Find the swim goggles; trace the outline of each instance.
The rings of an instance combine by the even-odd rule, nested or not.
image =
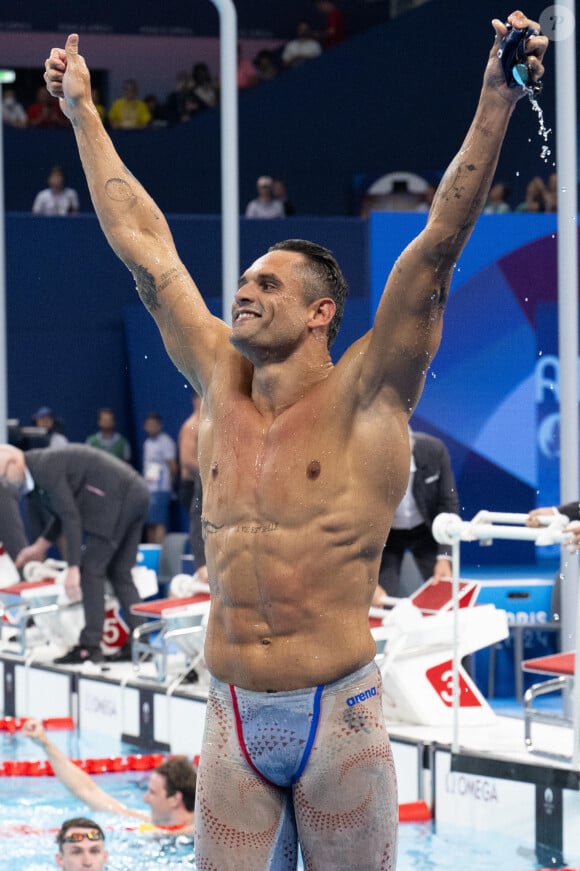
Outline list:
[[[98,830],[91,830],[83,832],[73,832],[64,836],[62,840],[65,843],[80,843],[86,838],[90,841],[99,841],[104,840],[104,835]]]

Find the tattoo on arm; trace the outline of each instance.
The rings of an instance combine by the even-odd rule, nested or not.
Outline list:
[[[462,199],[465,192],[466,184],[465,172],[472,173],[478,169],[474,164],[467,164],[458,166],[453,176],[449,181],[448,185],[442,190],[442,196],[444,200],[455,199]]]
[[[133,205],[136,201],[136,197],[129,183],[123,179],[119,178],[109,178],[105,184],[105,193],[110,199],[116,202],[131,202]]]
[[[141,299],[145,306],[150,311],[154,311],[160,309],[160,304],[158,300],[158,290],[153,275],[143,266],[133,263],[126,263],[135,278],[137,290]]]
[[[160,277],[159,286],[159,291],[163,290],[171,284],[175,280],[185,273],[186,270],[175,267],[163,273]]]
[[[175,267],[162,274],[158,284],[153,276],[146,267],[140,265],[135,263],[126,263],[132,273],[135,279],[138,292],[141,299],[144,304],[149,311],[155,311],[161,308],[158,298],[158,294],[167,287],[175,280],[185,273],[185,270]]]

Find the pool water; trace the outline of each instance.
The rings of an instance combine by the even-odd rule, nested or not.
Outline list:
[[[2,779],[0,786],[0,840],[3,856],[0,867],[16,871],[55,871],[54,857],[57,851],[55,840],[56,832],[65,818],[81,815],[95,819],[105,830],[107,847],[110,859],[107,868],[111,871],[127,871],[134,869],[149,871],[162,867],[169,870],[195,868],[193,853],[193,839],[187,836],[152,838],[130,829],[139,822],[127,819],[127,829],[119,817],[91,811],[71,796],[58,781],[51,777],[11,777]],[[109,774],[99,776],[99,782],[106,790],[121,800],[135,806],[146,807],[141,800],[149,777],[145,772],[137,774]]]
[[[500,833],[476,832],[456,827],[443,829],[439,826],[435,832],[430,822],[420,824],[402,824],[399,828],[399,853],[396,871],[450,871],[450,869],[469,869],[469,871],[532,871],[541,867],[535,860],[534,851],[521,845],[511,837]]]
[[[90,811],[83,803],[76,800],[54,777],[0,777],[0,841],[2,848],[0,868],[12,871],[55,871],[55,834],[65,818],[81,815],[94,818],[106,831],[109,856],[108,871],[151,871],[162,868],[171,871],[195,869],[192,838],[184,836],[151,837],[130,829],[135,823],[128,819],[127,828],[119,817]],[[436,831],[431,823],[405,823],[400,826],[397,871],[447,871],[451,868],[468,868],[472,871],[530,871],[539,867],[531,850],[522,848],[517,839],[500,834],[481,833],[456,828],[444,830],[439,826]],[[120,755],[124,756],[140,752],[135,747],[99,736],[78,736],[76,732],[52,732],[51,739],[74,759]],[[102,774],[95,776],[100,786],[130,807],[147,809],[143,797],[149,778],[149,771]],[[31,760],[44,758],[41,749],[20,735],[0,734],[0,754],[3,759]],[[239,871],[256,871],[240,867]]]

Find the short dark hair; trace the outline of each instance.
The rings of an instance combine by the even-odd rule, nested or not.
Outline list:
[[[64,820],[56,836],[56,840],[61,850],[67,833],[70,829],[75,828],[93,829],[100,832],[102,840],[105,841],[105,835],[103,829],[97,823],[90,819],[81,817]]]
[[[312,300],[325,296],[331,297],[336,305],[336,312],[328,327],[328,347],[330,348],[338,332],[344,312],[345,303],[348,292],[348,284],[336,260],[331,251],[315,243],[299,239],[290,239],[277,242],[269,248],[269,252],[278,251],[288,251],[302,254],[313,279],[312,285],[307,290],[308,297]]]
[[[184,805],[188,811],[194,811],[197,778],[195,769],[187,757],[182,755],[168,757],[165,761],[155,768],[156,773],[157,773],[165,778],[165,786],[167,795],[172,796],[177,792],[181,792]]]

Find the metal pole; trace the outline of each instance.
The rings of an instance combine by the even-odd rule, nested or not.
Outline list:
[[[459,667],[460,662],[458,646],[459,638],[459,589],[460,567],[460,541],[458,540],[452,543],[452,579],[453,601],[453,663],[452,667],[453,675],[453,688],[452,692],[453,704],[452,733],[452,754],[459,754],[459,720],[460,698]]]
[[[210,0],[218,11],[220,18],[220,72],[221,94],[221,157],[222,241],[222,318],[231,324],[231,312],[234,295],[237,289],[239,274],[239,180],[238,157],[238,105],[237,82],[237,16],[233,0]]]
[[[578,362],[578,238],[576,93],[575,14],[575,0],[564,0],[555,9],[559,14],[553,16],[553,34],[556,58],[556,109],[558,193],[558,303],[560,382],[560,501],[565,504],[579,497]],[[580,635],[580,616],[578,590],[578,558],[562,547],[561,564],[561,597],[562,645],[565,650],[575,649]],[[576,681],[573,696],[566,699],[566,708],[572,708],[574,740],[573,764],[577,766],[580,761],[580,681]]]
[[[0,118],[0,443],[6,443],[8,439],[7,417],[8,413],[8,386],[6,308],[6,269],[5,246],[5,220],[4,181],[3,122]],[[11,70],[0,70],[0,106],[2,106],[2,85],[11,83],[15,81],[15,72]]]
[[[555,26],[556,80],[556,109],[558,193],[558,308],[560,375],[560,501],[565,504],[578,498],[579,478],[578,378],[577,366],[578,352],[578,267],[576,85],[575,35],[573,31],[564,38],[558,36],[558,22]],[[576,642],[577,559],[562,550],[562,634],[568,648],[574,647]],[[568,9],[570,15],[574,16],[575,0],[565,0],[560,5]]]

